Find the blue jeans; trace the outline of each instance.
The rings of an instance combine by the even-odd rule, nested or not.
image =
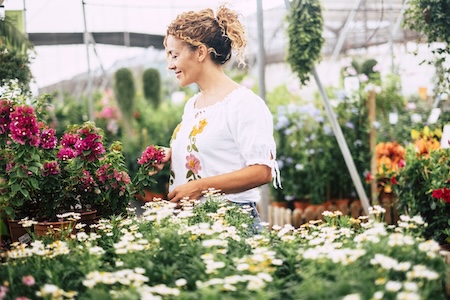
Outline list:
[[[250,206],[252,208],[250,212],[250,213],[253,218],[252,228],[252,232],[253,234],[257,234],[261,233],[262,230],[261,221],[259,214],[257,210],[256,203],[254,202],[241,202],[243,203],[232,202],[233,204],[238,205],[242,207],[246,206]]]

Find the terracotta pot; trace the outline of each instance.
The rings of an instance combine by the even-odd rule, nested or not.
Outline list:
[[[90,225],[91,225],[98,222],[99,218],[97,215],[97,210],[93,210],[89,211],[85,211],[80,213],[80,219],[76,222],[80,224],[85,224],[85,225],[81,231],[84,231],[88,233],[91,231]]]
[[[24,228],[20,223],[19,225],[20,220],[12,220],[8,218],[7,220],[10,236],[12,242],[16,242],[27,243],[31,241],[31,237],[26,228]],[[28,228],[28,230],[32,230],[32,228]]]
[[[77,222],[83,223],[89,225],[93,223],[96,220],[97,216],[97,210],[92,210],[90,211],[85,211],[80,213],[80,220]]]
[[[289,203],[287,202],[271,202],[271,205],[276,207],[280,207],[287,208],[289,207]]]
[[[75,222],[73,221],[64,221],[48,222],[44,221],[46,222],[39,222],[35,224],[34,225],[34,230],[37,236],[44,236],[49,235],[55,238],[61,238],[61,232],[66,231],[71,228],[73,229],[75,226]],[[68,233],[69,234],[72,232]]]
[[[156,193],[149,190],[146,190],[144,191],[145,195],[143,196],[140,194],[136,194],[136,198],[142,201],[147,202],[152,202],[154,198],[158,198],[165,199],[166,197],[167,196],[162,193]]]
[[[295,200],[294,199],[293,204],[294,209],[299,209],[304,210],[309,204],[310,203],[304,200]]]

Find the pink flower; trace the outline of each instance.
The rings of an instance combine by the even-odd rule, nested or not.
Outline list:
[[[80,138],[78,134],[65,133],[61,139],[60,144],[62,147],[67,148],[73,148],[75,144],[78,140]]]
[[[105,151],[104,147],[102,143],[102,136],[97,133],[96,130],[91,128],[88,126],[82,128],[78,130],[80,137],[77,141],[74,146],[77,152],[77,156],[81,157],[88,161],[92,162],[100,158]]]
[[[71,148],[63,148],[58,152],[57,156],[60,160],[64,161],[68,160],[77,156],[77,154],[75,150]]]
[[[164,150],[156,146],[152,145],[146,148],[139,159],[138,160],[138,164],[149,164],[153,165],[160,164],[165,156]]]
[[[13,107],[12,102],[5,99],[1,99],[3,100],[0,100],[0,134],[6,134],[8,131],[10,123],[10,114],[13,110]]]
[[[28,276],[24,276],[22,279],[23,284],[27,286],[33,286],[35,284],[35,280],[33,276],[31,275],[26,275]]]
[[[18,297],[14,300],[30,300],[30,299],[24,296],[20,296],[22,297]]]
[[[25,105],[19,106],[10,114],[11,123],[10,121],[9,129],[11,133],[11,138],[16,142],[23,145],[28,142],[31,145],[37,147],[39,144],[39,130],[37,120],[33,107]]]
[[[89,171],[83,170],[83,176],[80,178],[79,179],[81,183],[81,187],[82,191],[87,192],[89,192],[93,190],[93,187],[97,186],[96,182],[94,180]]]
[[[51,175],[55,175],[60,173],[60,167],[57,161],[50,161],[50,162],[46,162],[43,164],[42,171],[42,176],[46,177]]]
[[[57,143],[57,139],[55,135],[55,130],[52,128],[46,128],[48,129],[43,129],[40,135],[40,142],[41,148],[46,149],[53,149],[56,147]]]
[[[4,286],[0,286],[0,300],[4,299],[6,297],[8,290],[8,288]]]
[[[202,169],[200,165],[200,161],[192,154],[191,154],[187,156],[186,157],[186,161],[187,161],[185,166],[195,174],[198,174],[198,170],[199,171]]]

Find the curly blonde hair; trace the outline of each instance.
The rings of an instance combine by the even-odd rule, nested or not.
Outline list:
[[[232,51],[236,50],[236,58],[240,66],[245,64],[245,48],[247,44],[244,27],[239,20],[239,14],[223,5],[220,6],[215,15],[212,9],[204,9],[197,12],[190,11],[179,14],[172,23],[168,26],[163,45],[167,46],[167,36],[172,35],[190,45],[194,50],[201,44],[206,45],[213,61],[218,64],[224,64],[229,61],[232,55]]]

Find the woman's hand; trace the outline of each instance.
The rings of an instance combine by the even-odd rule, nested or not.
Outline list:
[[[196,199],[198,200],[203,195],[202,191],[203,191],[200,185],[200,180],[194,180],[182,185],[181,185],[177,187],[167,195],[168,200],[171,202],[177,203],[181,200],[186,198],[191,199]]]
[[[164,157],[161,162],[160,164],[156,164],[153,171],[149,172],[148,176],[152,176],[156,174],[163,169],[166,163],[170,161],[171,157],[171,149],[167,147],[160,147],[163,149],[164,153]]]

